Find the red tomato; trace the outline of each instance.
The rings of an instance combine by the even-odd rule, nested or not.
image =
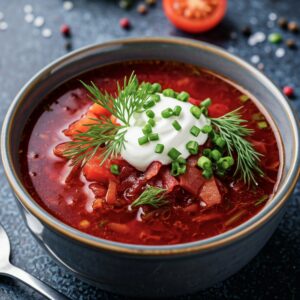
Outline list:
[[[163,0],[163,7],[166,15],[171,22],[178,28],[184,31],[191,33],[198,33],[207,31],[213,28],[220,23],[224,16],[226,12],[227,4],[227,0]]]

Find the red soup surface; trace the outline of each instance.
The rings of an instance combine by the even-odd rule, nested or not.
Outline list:
[[[220,234],[241,224],[259,212],[274,193],[279,176],[280,164],[279,149],[273,125],[251,100],[239,89],[220,77],[193,66],[172,62],[149,61],[145,62],[132,62],[106,66],[86,74],[79,78],[75,78],[64,84],[44,99],[43,106],[37,109],[26,126],[20,148],[20,158],[24,185],[35,200],[51,214],[66,224],[86,233],[109,240],[135,244],[160,245],[183,243],[200,240]],[[191,155],[187,160],[185,175],[171,176],[170,167],[154,161],[145,172],[139,171],[120,157],[107,161],[100,167],[99,158],[95,156],[85,166],[73,165],[61,155],[66,142],[70,141],[73,135],[88,128],[85,124],[91,122],[102,114],[111,115],[106,111],[93,106],[86,90],[78,79],[88,83],[92,81],[103,91],[116,92],[118,81],[122,82],[124,77],[130,75],[133,70],[136,74],[140,82],[160,83],[163,88],[171,88],[176,92],[185,91],[192,97],[189,101],[197,105],[202,99],[211,98],[213,104],[207,109],[210,117],[219,117],[241,106],[242,118],[248,121],[246,125],[254,131],[247,139],[259,153],[263,154],[260,165],[264,175],[257,177],[257,184],[248,186],[231,171],[222,176],[215,175],[209,179],[203,177],[197,163],[198,155]],[[148,185],[166,189],[168,202],[160,206],[141,205],[135,208],[130,205]],[[110,165],[118,164],[118,174],[111,174]],[[200,154],[206,148],[211,146],[209,141],[199,147]]]

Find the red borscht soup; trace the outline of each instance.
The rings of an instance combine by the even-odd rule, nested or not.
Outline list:
[[[106,66],[64,83],[44,99],[43,106],[36,109],[25,128],[20,146],[20,160],[24,184],[31,196],[48,212],[66,224],[91,235],[109,240],[133,244],[164,245],[190,242],[212,237],[235,227],[246,221],[261,210],[274,193],[280,173],[280,155],[277,134],[268,116],[259,109],[251,97],[225,79],[197,67],[178,63],[158,61],[142,61],[122,63]]]

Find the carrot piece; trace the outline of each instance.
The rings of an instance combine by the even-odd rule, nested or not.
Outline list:
[[[109,117],[111,116],[111,112],[100,105],[96,103],[94,103],[94,104],[90,106],[89,111],[90,112],[98,116],[103,116],[101,115]]]
[[[108,204],[112,205],[116,204],[117,196],[117,183],[115,181],[111,180],[110,179],[107,193],[105,199]]]
[[[199,197],[205,202],[207,206],[205,207],[210,207],[221,203],[222,199],[222,198],[221,194],[217,185],[217,183],[214,177],[212,177],[212,178],[206,181],[203,186],[200,192]]]
[[[86,229],[90,226],[90,222],[89,221],[84,219],[85,220],[80,221],[79,226],[81,229]]]
[[[188,213],[195,212],[199,211],[199,205],[198,203],[194,203],[188,206],[183,208],[183,211]]]
[[[103,206],[103,200],[100,198],[96,198],[92,205],[93,209],[95,210],[99,208],[102,208]]]
[[[64,130],[64,134],[67,136],[71,136],[71,137],[81,132],[85,132],[88,131],[89,127],[88,125],[96,124],[97,122],[98,121],[93,119],[97,119],[97,116],[91,112],[88,112],[86,115],[77,121],[71,124],[68,129]]]
[[[110,118],[112,123],[116,125],[120,125],[117,120],[117,118],[113,115],[111,115]]]
[[[129,232],[129,226],[125,224],[115,223],[111,222],[113,223],[109,223],[105,226],[111,230],[118,233],[125,234]]]
[[[83,168],[83,172],[87,180],[91,181],[95,181],[103,183],[107,183],[111,180],[115,180],[116,182],[116,178],[110,171],[110,161],[105,161],[101,166],[101,158],[98,156],[102,154],[99,151],[95,156],[90,159],[84,166]]]
[[[53,149],[53,153],[57,156],[63,158],[65,158],[64,152],[69,149],[70,149],[70,146],[68,142],[63,143],[59,144]]]

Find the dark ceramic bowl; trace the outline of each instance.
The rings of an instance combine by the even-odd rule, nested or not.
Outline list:
[[[242,60],[214,46],[185,39],[157,38],[142,38],[115,41],[87,47],[60,58],[45,68],[27,83],[14,100],[5,118],[1,140],[2,158],[6,174],[17,199],[21,212],[28,227],[35,237],[55,259],[82,279],[109,291],[132,296],[151,297],[171,296],[195,292],[211,286],[235,273],[254,257],[272,235],[282,216],[288,199],[292,192],[299,175],[299,129],[297,120],[287,101],[281,93],[264,75]],[[196,242],[167,246],[146,246],[126,244],[100,239],[81,232],[61,222],[47,212],[32,199],[20,181],[20,170],[18,160],[18,148],[22,131],[26,122],[31,114],[48,93],[71,78],[106,64],[137,59],[154,59],[180,61],[196,65],[217,73],[229,79],[245,89],[260,101],[259,105],[268,112],[277,127],[282,139],[282,175],[275,195],[260,212],[248,221],[233,229],[217,236]]]

